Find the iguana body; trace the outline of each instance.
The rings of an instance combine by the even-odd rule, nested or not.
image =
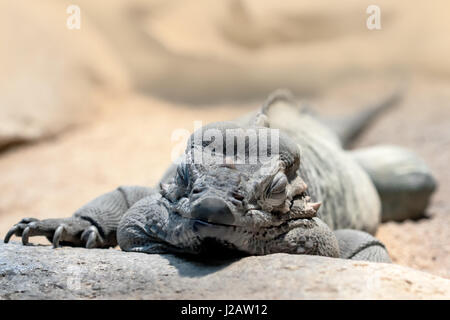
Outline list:
[[[95,199],[77,211],[71,218],[39,220],[28,218],[16,224],[4,238],[7,243],[13,234],[22,237],[23,244],[27,244],[29,236],[44,235],[56,246],[63,245],[94,247],[110,247],[118,244],[123,250],[152,253],[175,252],[198,254],[208,254],[226,251],[248,254],[266,254],[279,252],[319,255],[376,261],[390,261],[384,246],[372,236],[381,220],[381,216],[396,220],[414,217],[423,212],[435,187],[435,182],[428,169],[418,157],[408,151],[395,147],[373,148],[352,152],[345,151],[341,146],[348,144],[374,115],[386,107],[386,102],[365,112],[342,126],[324,124],[329,122],[302,111],[287,94],[277,93],[269,99],[260,111],[232,122],[221,122],[208,125],[192,135],[180,163],[171,167],[164,176],[160,188],[123,187]],[[278,133],[277,140],[261,143],[272,133]],[[265,157],[260,156],[261,146],[267,146]],[[256,162],[249,161],[250,155],[256,155]],[[240,147],[234,142],[245,141]]]

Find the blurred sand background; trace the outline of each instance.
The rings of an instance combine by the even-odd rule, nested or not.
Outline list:
[[[70,2],[58,0],[0,0],[0,233],[2,237],[12,225],[23,217],[30,216],[38,218],[65,217],[89,200],[122,184],[154,185],[168,166],[174,146],[180,142],[170,140],[174,129],[194,130],[194,121],[209,122],[234,118],[258,107],[270,92],[281,87],[291,89],[298,98],[324,114],[342,114],[376,101],[405,79],[409,84],[404,100],[375,123],[355,146],[364,146],[382,143],[398,144],[412,149],[423,157],[435,173],[440,185],[424,220],[382,224],[377,235],[387,245],[394,262],[450,278],[450,173],[448,166],[450,159],[450,3],[444,0],[429,3],[422,1],[315,1],[235,0],[219,1],[197,0],[74,0]],[[78,5],[81,10],[81,30],[69,30],[66,26],[68,4]],[[366,8],[374,3],[381,8],[381,30],[368,30]]]

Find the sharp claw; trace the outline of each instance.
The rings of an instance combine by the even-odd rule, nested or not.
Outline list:
[[[85,244],[87,241],[87,237],[88,237],[90,233],[90,229],[87,229],[83,231],[80,238],[81,238],[81,239]]]
[[[53,242],[53,247],[55,248],[59,247],[59,243],[62,237],[65,230],[64,225],[59,225],[56,230],[54,234],[52,244]]]
[[[24,230],[22,234],[22,241],[23,245],[27,245],[29,241],[29,237],[30,227],[27,226]]]
[[[89,236],[88,240],[86,244],[86,248],[88,248],[89,249],[94,247],[97,237],[97,235],[96,231],[92,231],[89,235]]]
[[[9,230],[4,239],[4,243],[8,243],[12,235],[15,234],[18,229],[18,226],[16,225],[14,226]]]

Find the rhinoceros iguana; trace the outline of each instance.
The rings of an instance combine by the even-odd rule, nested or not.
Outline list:
[[[373,236],[381,220],[399,220],[418,217],[423,213],[436,186],[436,182],[424,162],[411,152],[394,146],[381,146],[351,151],[343,150],[380,111],[395,103],[400,95],[394,94],[380,104],[366,109],[354,116],[332,120],[318,116],[299,106],[288,92],[278,91],[270,96],[260,110],[232,122],[220,122],[209,124],[194,132],[189,139],[184,156],[167,171],[158,187],[123,186],[95,199],[78,210],[70,218],[37,220],[33,218],[24,218],[8,232],[4,240],[8,242],[12,235],[21,236],[23,244],[28,244],[29,236],[44,235],[57,247],[61,245],[103,248],[119,245],[122,250],[151,253],[175,252],[197,254],[237,253],[255,255],[278,253],[309,254],[363,260],[389,262],[390,258],[383,244]]]

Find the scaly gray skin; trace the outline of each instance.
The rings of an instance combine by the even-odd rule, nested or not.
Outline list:
[[[347,145],[380,110],[386,108],[385,102],[360,116],[361,122],[349,121],[343,129],[327,128],[322,120],[300,110],[286,92],[273,94],[259,112],[244,117],[234,122],[221,122],[208,125],[192,135],[180,163],[170,168],[163,178],[160,189],[140,187],[123,187],[99,197],[77,211],[71,218],[39,220],[30,218],[21,220],[6,234],[5,243],[13,235],[22,236],[23,244],[27,244],[30,236],[45,235],[55,246],[66,245],[104,248],[118,245],[125,251],[153,253],[176,252],[196,254],[239,253],[257,255],[281,252],[300,254],[310,254],[364,260],[390,262],[389,256],[382,244],[372,236],[380,222],[383,207],[383,216],[394,216],[400,212],[405,218],[424,211],[436,184],[429,171],[415,155],[397,148],[370,149],[361,153],[344,151],[341,145]],[[250,154],[257,154],[256,147],[263,137],[279,128],[279,150],[269,141],[267,158],[258,157],[255,163],[238,163]],[[233,129],[237,137],[247,137],[247,141],[242,148],[232,146],[233,139],[226,136]],[[249,143],[248,134],[244,129],[253,129],[257,143]],[[388,191],[395,190],[398,201]],[[377,161],[384,158],[396,161]],[[421,200],[415,201],[419,193]]]

